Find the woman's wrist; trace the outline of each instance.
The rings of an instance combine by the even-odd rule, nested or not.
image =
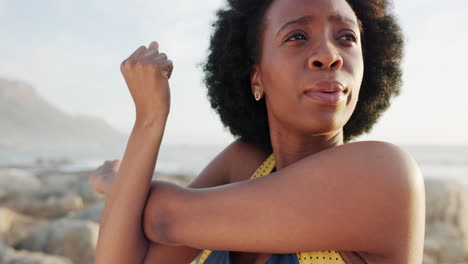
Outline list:
[[[135,122],[134,128],[143,129],[154,129],[163,128],[164,130],[167,121],[168,115],[166,114],[159,114],[157,115],[137,115]]]

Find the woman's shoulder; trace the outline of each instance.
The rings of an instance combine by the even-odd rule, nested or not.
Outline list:
[[[409,153],[400,146],[387,142],[381,141],[360,141],[358,142],[347,143],[340,146],[328,149],[319,153],[315,158],[330,159],[334,159],[338,158],[345,161],[349,160],[350,162],[341,166],[344,169],[349,169],[350,166],[357,167],[373,172],[382,172],[382,175],[388,175],[392,177],[396,175],[400,175],[404,177],[410,177],[421,182],[421,173],[417,163],[410,153]],[[314,159],[314,155],[313,155],[309,158]]]
[[[385,149],[405,152],[402,148],[395,144],[389,142],[383,141],[354,141],[356,142],[352,142],[341,145],[340,147],[350,147],[358,149],[366,150],[367,149]]]
[[[238,139],[231,144],[227,149],[229,152],[229,158],[228,156],[229,164],[229,177],[228,182],[231,183],[248,180],[257,169],[268,157],[272,153],[267,153],[258,147],[254,145],[250,144]]]
[[[379,141],[365,141],[343,145],[344,151],[348,155],[358,155],[360,162],[355,166],[370,178],[376,176],[372,186],[377,190],[381,190],[383,193],[388,192],[387,200],[382,199],[382,205],[389,210],[393,207],[398,209],[393,211],[393,215],[394,219],[410,219],[395,230],[398,232],[404,230],[402,237],[408,242],[407,247],[402,247],[401,252],[408,252],[408,259],[420,259],[423,250],[424,238],[425,193],[425,186],[423,176],[417,163],[410,153],[401,147],[391,143]],[[397,207],[398,201],[406,201]],[[394,254],[393,259],[400,259]]]
[[[344,144],[340,147],[342,151],[345,155],[357,155],[366,161],[370,156],[377,165],[383,166],[388,169],[389,167],[393,169],[404,169],[410,172],[418,172],[415,174],[419,174],[419,167],[417,163],[410,153],[401,147],[392,143],[381,141],[361,141]]]
[[[233,142],[223,150],[208,164],[200,174],[188,187],[193,188],[202,188],[218,186],[249,179],[252,174],[263,162],[269,155],[259,148],[253,145],[244,142],[238,139]]]

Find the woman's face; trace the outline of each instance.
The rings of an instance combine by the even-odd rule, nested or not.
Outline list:
[[[265,25],[262,37],[262,52],[260,63],[256,65],[252,80],[252,90],[260,89],[264,92],[269,118],[270,128],[275,129],[284,128],[289,130],[295,129],[300,133],[311,135],[335,134],[340,132],[353,113],[357,102],[364,70],[363,59],[358,21],[352,9],[345,0],[275,0],[268,10],[265,16]]]

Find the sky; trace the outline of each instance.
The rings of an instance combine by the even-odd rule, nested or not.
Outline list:
[[[218,117],[210,107],[202,80],[203,76],[200,65],[206,57],[212,23],[217,9],[224,6],[224,0],[206,0],[198,1],[176,0],[169,1],[151,0],[43,0],[39,1],[21,0],[0,0],[0,78],[24,81],[34,86],[41,96],[65,112],[75,115],[85,114],[102,118],[122,133],[130,133],[134,120],[134,108],[132,100],[120,71],[120,63],[141,45],[147,45],[154,40],[159,41],[161,52],[165,52],[174,63],[175,68],[171,81],[171,111],[165,134],[165,141],[174,144],[223,144],[232,141],[232,137],[222,125]],[[359,140],[382,140],[404,145],[468,145],[468,52],[467,48],[468,38],[468,0],[429,1],[425,0],[394,0],[394,10],[405,33],[406,48],[403,66],[404,82],[401,95],[393,100],[392,106],[383,116],[370,134],[363,136]]]

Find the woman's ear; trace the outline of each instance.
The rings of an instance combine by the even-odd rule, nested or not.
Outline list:
[[[261,78],[260,69],[258,65],[256,63],[253,67],[251,75],[251,88],[252,94],[255,94],[256,91],[260,91],[262,94],[264,91]]]

